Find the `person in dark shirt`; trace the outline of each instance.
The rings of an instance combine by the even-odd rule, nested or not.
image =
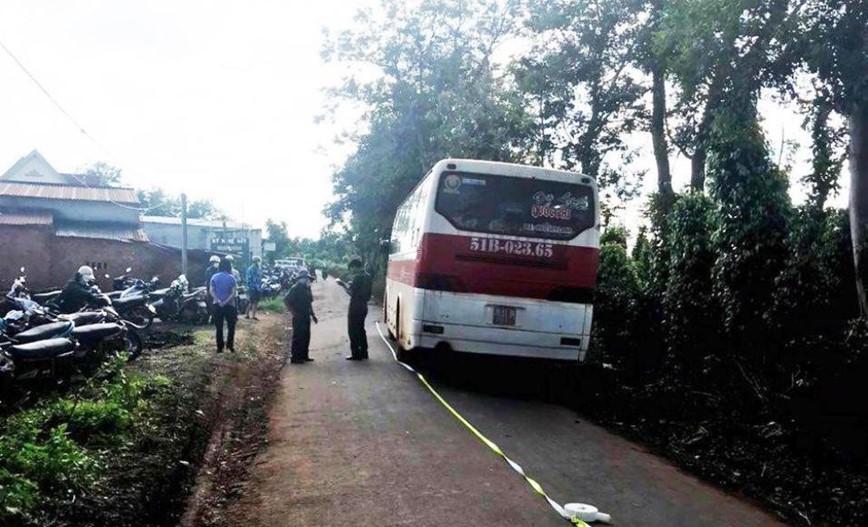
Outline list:
[[[208,297],[207,306],[209,317],[213,316],[213,299],[210,292],[210,285],[212,277],[217,273],[220,261],[220,257],[216,255],[212,255],[209,260],[209,264],[204,271],[204,281],[203,285],[205,286]]]
[[[368,311],[367,304],[371,297],[372,291],[372,277],[364,271],[362,262],[360,258],[353,258],[349,263],[349,269],[353,276],[351,283],[347,284],[340,280],[336,282],[347,291],[350,296],[348,315],[348,331],[350,342],[351,354],[345,358],[349,360],[363,360],[368,359],[368,351],[367,336],[365,328],[365,321]]]
[[[60,294],[53,302],[61,313],[74,313],[90,305],[100,305],[102,300],[100,294],[91,289],[95,278],[92,268],[88,266],[81,266],[77,272],[74,278],[67,283]]]
[[[298,278],[284,299],[284,303],[292,315],[292,326],[291,363],[298,364],[314,361],[309,356],[309,348],[311,336],[310,322],[319,323],[313,309],[313,297],[310,287],[310,276],[308,270],[302,269],[298,274]]]
[[[238,314],[235,302],[237,287],[236,279],[232,274],[232,266],[228,260],[224,259],[219,262],[218,273],[214,274],[210,281],[209,288],[213,302],[213,313],[212,317],[216,330],[217,353],[222,352],[224,347],[223,325],[225,320],[228,332],[225,344],[230,352],[234,352],[234,337]]]

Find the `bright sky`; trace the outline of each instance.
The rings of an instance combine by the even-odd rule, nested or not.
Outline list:
[[[291,235],[316,237],[326,223],[321,211],[331,197],[330,174],[348,155],[348,147],[334,147],[332,140],[341,127],[352,127],[352,119],[332,125],[313,123],[324,106],[322,88],[336,83],[343,67],[323,64],[320,58],[323,26],[349,27],[356,7],[367,0],[319,0],[314,2],[201,0],[130,2],[111,0],[4,0],[0,5],[0,39],[99,144],[94,144],[60,112],[4,52],[0,52],[0,174],[35,147],[61,172],[75,171],[100,160],[122,168],[126,184],[140,188],[160,186],[174,193],[186,192],[191,199],[209,198],[236,220],[262,226],[267,218],[286,221]],[[800,130],[800,117],[765,100],[761,106],[771,147],[777,151],[782,137],[809,145],[807,134]],[[644,188],[650,192],[655,187],[650,137],[644,132],[629,142],[643,151],[635,166],[649,169]],[[635,230],[646,200],[632,201],[616,220]],[[676,188],[688,184],[690,162],[674,154],[672,159]],[[794,160],[797,176],[808,170],[809,150],[803,149]],[[797,202],[805,194],[795,186],[792,193]],[[833,203],[846,204],[846,190]]]
[[[291,235],[317,236],[325,222],[321,212],[331,196],[330,173],[347,155],[331,146],[337,128],[312,122],[323,107],[322,88],[339,79],[340,71],[321,62],[322,26],[347,27],[358,3],[345,0],[319,0],[314,2],[197,0],[150,0],[146,2],[119,2],[115,0],[4,0],[0,5],[0,39],[99,144],[94,144],[63,115],[1,49],[0,55],[0,174],[33,149],[38,149],[57,170],[68,173],[100,160],[122,168],[126,184],[141,188],[160,186],[174,193],[186,192],[191,199],[209,198],[236,219],[262,226],[267,218],[287,221]]]

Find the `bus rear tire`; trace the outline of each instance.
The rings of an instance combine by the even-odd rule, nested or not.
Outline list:
[[[407,362],[411,356],[410,351],[403,347],[403,342],[402,320],[400,314],[400,305],[398,305],[396,309],[396,328],[397,338],[395,338],[396,342],[396,357],[399,362]]]

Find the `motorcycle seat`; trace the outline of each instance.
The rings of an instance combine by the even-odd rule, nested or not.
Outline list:
[[[71,340],[64,338],[51,338],[30,343],[14,345],[7,349],[14,359],[23,360],[37,360],[50,358],[74,351],[75,345]]]
[[[61,321],[37,326],[17,334],[13,337],[15,341],[22,344],[60,337],[68,335],[74,326],[72,322],[66,321]]]
[[[55,291],[52,291],[39,293],[35,293],[30,295],[32,300],[40,304],[44,304],[50,301],[59,295],[61,293],[60,289]]]
[[[77,326],[81,326],[99,323],[105,318],[105,313],[98,311],[84,311],[63,316],[63,318],[72,322]]]
[[[146,298],[141,295],[134,296],[113,300],[113,307],[118,311],[124,311],[138,305],[146,305]]]
[[[102,340],[116,334],[122,327],[120,324],[112,323],[101,323],[97,324],[92,324],[76,327],[73,331],[73,336],[80,340],[92,342]]]

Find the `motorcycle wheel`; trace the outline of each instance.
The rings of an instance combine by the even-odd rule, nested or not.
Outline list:
[[[129,314],[125,319],[136,326],[139,329],[147,329],[152,325],[155,317],[153,313],[145,306],[140,306],[131,310]]]
[[[124,338],[124,347],[128,354],[128,361],[132,361],[138,358],[142,354],[144,345],[142,338],[135,330],[128,330]]]

